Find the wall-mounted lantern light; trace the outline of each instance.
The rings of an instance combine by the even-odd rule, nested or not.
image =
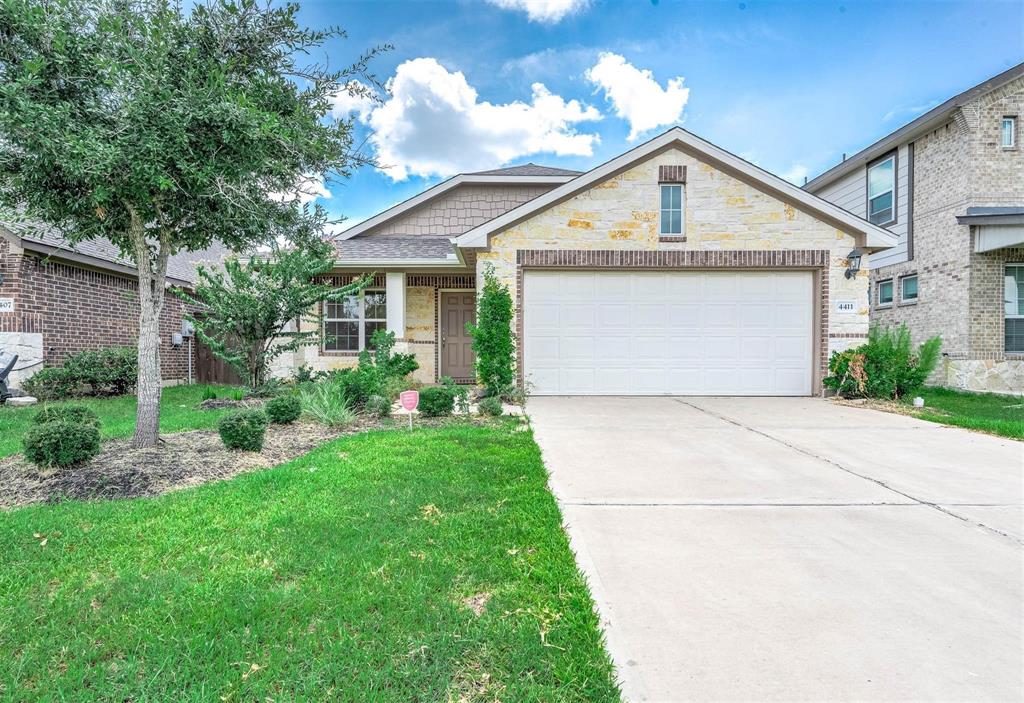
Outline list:
[[[861,266],[862,254],[859,249],[854,249],[847,255],[848,267],[845,273],[845,277],[848,279],[855,277],[859,271]]]

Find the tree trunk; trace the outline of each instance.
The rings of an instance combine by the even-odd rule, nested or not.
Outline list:
[[[169,248],[167,237],[161,233],[158,251],[154,261],[145,234],[145,228],[132,209],[132,232],[138,276],[138,287],[140,311],[139,321],[136,425],[131,445],[136,448],[156,446],[159,440],[159,408],[162,384],[161,380],[159,323],[164,301],[164,289]]]

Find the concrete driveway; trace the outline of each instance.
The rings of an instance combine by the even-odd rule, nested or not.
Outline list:
[[[818,399],[743,398],[536,398],[527,407],[581,566],[590,582],[628,700],[906,700],[1019,701],[1024,699],[1024,622],[1022,608],[1024,516],[1024,444]]]

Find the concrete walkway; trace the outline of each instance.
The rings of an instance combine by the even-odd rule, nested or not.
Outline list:
[[[1024,699],[1024,613],[1022,607],[1024,516],[1024,444],[818,399],[743,398],[532,398],[528,410],[581,566],[592,586],[628,701],[872,700],[1017,701]]]

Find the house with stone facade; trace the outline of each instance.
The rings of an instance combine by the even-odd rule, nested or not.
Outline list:
[[[872,320],[884,325],[906,324],[917,342],[936,335],[943,339],[943,361],[933,380],[954,387],[977,391],[1024,392],[1024,149],[1021,122],[1024,118],[1024,64],[1020,64],[946,101],[805,184],[805,189],[893,233],[897,245],[870,255],[870,303]]]
[[[138,286],[134,263],[107,240],[99,239],[72,244],[54,229],[38,223],[0,223],[0,349],[20,356],[10,381],[16,386],[42,367],[59,366],[68,356],[82,351],[137,344],[138,331]],[[160,323],[162,380],[169,384],[185,382],[197,377],[193,356],[197,350],[194,340],[181,338],[185,304],[168,289]],[[189,288],[195,280],[197,263],[218,263],[227,250],[216,246],[202,252],[180,252],[169,259],[167,285]]]
[[[328,304],[300,325],[323,325],[323,342],[281,358],[278,374],[305,365],[324,370],[352,365],[376,328],[395,332],[399,348],[417,355],[420,380],[429,384],[444,376],[472,382],[474,358],[465,326],[474,319],[477,294],[489,269],[509,288],[514,300],[519,381],[535,394],[632,394],[809,395],[820,394],[830,352],[862,341],[869,327],[868,272],[856,264],[897,245],[900,236],[765,171],[681,128],[675,128],[585,173],[528,165],[456,176],[353,227],[341,234],[333,280],[340,286],[360,275],[373,274],[373,285],[345,302]]]

